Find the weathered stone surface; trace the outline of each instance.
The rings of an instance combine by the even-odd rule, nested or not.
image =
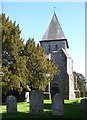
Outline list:
[[[11,95],[7,97],[6,102],[7,112],[12,113],[16,113],[17,111],[17,99],[15,98],[16,97]]]
[[[58,93],[57,93],[53,96],[52,103],[52,114],[56,116],[63,116],[64,115],[64,111],[63,100],[60,94]]]
[[[43,112],[43,95],[42,91],[36,90],[32,90],[30,94],[30,113],[33,114],[42,114]]]
[[[80,108],[81,106],[81,111],[86,112],[87,112],[87,99],[82,99],[81,101],[81,105]]]

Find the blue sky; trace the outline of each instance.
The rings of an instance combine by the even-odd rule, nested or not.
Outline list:
[[[10,17],[10,18],[14,23],[15,19],[18,25],[19,24],[21,31],[22,29],[21,37],[25,39],[25,43],[27,39],[28,40],[29,37],[33,38],[34,37],[36,43],[38,43],[41,39],[51,19],[54,12],[54,6],[56,7],[55,10],[57,16],[64,33],[66,38],[67,38],[69,45],[69,52],[73,59],[73,70],[82,74],[85,75],[85,3],[83,2],[40,2],[11,2],[13,3],[8,2],[7,3],[3,3],[3,12],[7,14],[5,15]],[[1,13],[1,8],[0,11]]]

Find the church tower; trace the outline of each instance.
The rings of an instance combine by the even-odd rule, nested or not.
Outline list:
[[[55,11],[50,22],[46,30],[46,31],[43,36],[41,41],[40,42],[40,43],[44,49],[47,55],[47,59],[54,59],[55,63],[56,64],[57,64],[60,71],[58,75],[56,76],[55,77],[52,81],[50,87],[50,91],[52,96],[57,92],[61,94],[64,98],[69,99],[74,99],[75,97],[74,91],[74,87],[73,70],[73,61],[69,54],[68,54],[67,50],[69,47],[67,39],[66,39],[59,22],[57,18]]]

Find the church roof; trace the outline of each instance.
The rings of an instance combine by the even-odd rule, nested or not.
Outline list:
[[[71,58],[72,59],[70,55],[67,50],[66,51],[63,47],[62,50],[63,52],[67,58]]]
[[[50,22],[47,28],[45,33],[44,34],[42,38],[42,42],[44,40],[55,40],[58,39],[56,40],[60,39],[58,40],[62,39],[66,39],[61,27],[56,15],[55,11]]]

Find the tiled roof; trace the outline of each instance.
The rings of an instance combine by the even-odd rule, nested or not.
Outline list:
[[[42,42],[44,40],[55,40],[58,39],[56,40],[60,39],[58,40],[62,39],[66,39],[63,32],[59,22],[55,13],[54,11],[54,13],[50,23],[49,24],[47,28],[45,33],[44,34],[42,38]]]

